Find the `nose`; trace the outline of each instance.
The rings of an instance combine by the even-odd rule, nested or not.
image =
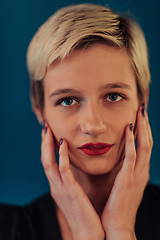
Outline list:
[[[82,120],[80,125],[80,129],[82,133],[89,135],[93,137],[96,137],[101,134],[105,133],[107,127],[106,126],[104,122],[104,120],[102,116],[103,114],[98,106],[96,107],[90,104],[88,107],[86,107],[81,116],[81,120]]]

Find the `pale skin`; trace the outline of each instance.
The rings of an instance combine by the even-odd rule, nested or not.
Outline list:
[[[95,44],[89,49],[82,51],[78,50],[69,55],[63,62],[57,62],[51,65],[46,74],[44,81],[44,109],[43,116],[38,108],[34,107],[35,112],[40,122],[44,121],[47,128],[47,132],[42,131],[42,153],[41,157],[43,166],[50,185],[50,192],[56,204],[57,215],[63,239],[66,240],[97,240],[105,239],[110,240],[129,240],[136,239],[134,229],[136,213],[142,198],[144,190],[149,178],[149,162],[153,143],[151,131],[147,115],[143,116],[142,111],[138,98],[135,77],[128,58],[126,51],[100,44]],[[110,151],[100,156],[88,156],[77,148],[86,143],[96,143],[98,142],[114,144]],[[134,131],[129,130],[131,122],[134,128],[136,123],[137,137],[137,149],[135,149]],[[57,165],[55,157],[55,148],[59,149],[59,166]],[[63,137],[63,144],[59,147],[59,139]],[[146,88],[145,99],[146,105],[148,97]]]

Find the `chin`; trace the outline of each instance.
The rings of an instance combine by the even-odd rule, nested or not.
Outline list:
[[[87,174],[92,175],[103,175],[109,173],[115,168],[116,164],[113,164],[113,161],[106,161],[106,159],[104,160],[96,159],[96,158],[88,161],[84,160],[84,161],[82,160],[81,162],[77,162],[70,158],[70,162],[73,167],[74,167],[75,171],[81,171]]]
[[[94,167],[96,168],[84,169],[83,171],[88,174],[91,175],[95,175],[93,176],[100,175],[105,175],[109,173],[113,170],[114,167],[109,167],[111,168],[107,167],[108,168]]]

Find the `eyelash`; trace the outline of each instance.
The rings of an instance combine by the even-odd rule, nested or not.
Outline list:
[[[119,102],[124,99],[126,99],[126,96],[124,94],[117,92],[111,92],[105,95],[105,99],[110,96],[112,95],[116,95],[122,98],[121,100],[117,101],[109,101],[110,103]]]
[[[78,105],[79,101],[77,98],[70,96],[72,97],[66,97],[59,100],[56,104],[57,105],[61,105],[65,107],[68,107],[72,105],[67,105],[69,106],[65,105],[67,106],[62,105],[62,101],[63,102],[66,100],[73,100],[77,102]],[[74,105],[75,105],[75,104],[74,103]]]
[[[105,103],[106,102],[112,103],[119,102],[124,99],[126,99],[126,96],[123,94],[116,92],[111,92],[107,94],[106,94],[104,98],[105,98]],[[72,100],[78,102],[76,104],[77,104],[81,101],[76,98],[71,96],[70,97],[66,97],[59,100],[56,104],[57,105],[61,105],[65,107],[69,107],[73,105],[66,105],[65,106],[61,104],[65,101],[68,100]],[[106,100],[107,96],[108,97],[112,95],[116,95],[122,98],[121,100],[115,101],[110,101]],[[75,105],[74,103],[73,106],[74,105]]]

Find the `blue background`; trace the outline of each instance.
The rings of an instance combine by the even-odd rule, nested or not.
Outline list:
[[[70,4],[83,3],[82,1],[73,1],[65,0],[61,1],[41,0],[1,0],[0,3],[0,130],[0,202],[24,205],[48,191],[49,187],[40,160],[41,129],[34,114],[32,113],[29,96],[29,80],[26,65],[26,55],[27,47],[32,37],[40,25],[51,15],[57,10],[62,7]],[[133,0],[135,1],[120,0],[98,1],[86,1],[103,5],[108,4],[113,9],[117,11],[126,11],[130,10],[131,14],[135,16],[137,20],[143,28],[149,46],[150,62],[152,81],[150,93],[150,101],[148,110],[154,139],[154,146],[151,159],[150,181],[160,186],[160,162],[159,158],[160,142],[160,105],[160,76],[159,72],[160,38],[159,21],[160,1],[156,0],[149,1],[143,0]]]

